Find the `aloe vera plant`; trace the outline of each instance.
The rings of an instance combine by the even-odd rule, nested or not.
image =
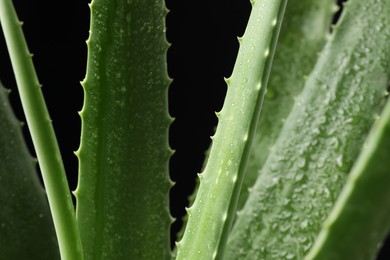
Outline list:
[[[230,238],[229,255],[233,259],[248,257],[249,259],[258,258],[301,258],[306,254],[321,227],[322,222],[328,214],[342,187],[375,116],[382,108],[388,85],[390,64],[383,59],[373,58],[382,55],[386,57],[390,55],[387,40],[387,28],[375,38],[371,33],[372,18],[377,20],[378,16],[366,16],[367,12],[378,13],[379,9],[386,9],[386,2],[375,4],[356,1],[350,3],[319,58],[301,93],[297,98],[274,146],[261,170],[261,174],[252,188],[247,203],[238,217]],[[360,24],[359,34],[351,29],[359,20]],[[372,51],[378,54],[371,56],[363,56]],[[273,239],[269,239],[271,233],[276,232]],[[284,235],[287,231],[291,235],[290,239]],[[383,15],[383,19],[388,15],[384,10]],[[239,248],[248,248],[241,252]],[[338,66],[337,71],[331,66]],[[358,16],[364,12],[364,16]]]
[[[251,0],[251,12],[245,33],[239,40],[239,51],[232,74],[226,80],[228,90],[222,110],[217,113],[218,123],[204,171],[199,175],[200,183],[194,202],[188,210],[188,222],[184,228],[184,234],[173,249],[170,227],[173,221],[169,209],[177,198],[168,197],[173,184],[170,179],[169,164],[172,153],[168,140],[172,119],[168,112],[168,86],[178,84],[168,78],[166,27],[167,10],[163,0],[93,0],[90,6],[90,34],[87,41],[88,53],[86,75],[83,81],[84,102],[80,115],[82,123],[80,146],[76,153],[79,161],[78,185],[75,191],[76,203],[73,207],[60,152],[19,22],[10,0],[0,0],[0,20],[14,69],[19,91],[41,171],[46,192],[41,188],[33,162],[22,139],[21,129],[11,110],[6,91],[0,87],[0,248],[0,254],[7,259],[203,259],[373,259],[390,227],[387,175],[389,104],[385,106],[390,76],[390,0],[349,0],[337,25],[328,32],[337,5],[335,1],[297,0]],[[47,193],[51,215],[46,200]]]

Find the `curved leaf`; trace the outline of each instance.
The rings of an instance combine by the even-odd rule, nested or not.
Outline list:
[[[295,99],[295,103],[269,156],[242,212],[238,217],[229,239],[227,259],[301,259],[306,255],[319,231],[323,222],[332,208],[346,180],[347,176],[358,154],[377,113],[382,109],[386,90],[390,75],[390,48],[387,35],[390,30],[389,1],[368,1],[350,0],[339,24],[324,49],[312,73],[309,77],[301,94]]]
[[[35,169],[36,163],[29,153],[24,140],[21,129],[21,124],[15,117],[9,104],[7,91],[0,85],[0,127],[1,131],[0,138],[0,203],[1,207],[0,214],[0,256],[4,259],[36,259],[49,260],[60,259],[56,235],[45,192],[40,183]]]

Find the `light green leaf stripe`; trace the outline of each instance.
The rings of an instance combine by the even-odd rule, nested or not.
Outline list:
[[[262,109],[263,112],[260,117],[259,126],[254,137],[253,144],[237,208],[238,210],[242,209],[249,193],[248,189],[253,186],[273,146],[279,135],[285,120],[288,116],[294,103],[294,99],[301,91],[305,83],[305,79],[310,73],[314,66],[320,52],[324,45],[327,37],[332,16],[336,9],[335,0],[289,0],[284,17],[272,67],[269,81]]]
[[[168,44],[165,38],[165,16],[167,12],[163,0],[94,0],[91,4],[91,27],[88,42],[88,60],[86,77],[83,83],[85,95],[83,108],[81,112],[82,124],[81,144],[77,153],[79,160],[79,185],[76,192],[77,204],[77,220],[79,225],[85,259],[108,259],[112,260],[135,259],[170,259],[170,225],[172,221],[169,212],[169,190],[172,184],[169,178],[169,160],[171,153],[168,143],[168,129],[172,120],[168,113],[167,94],[170,81],[167,75],[166,62],[166,55]]]
[[[10,56],[18,88],[27,122],[32,138],[41,170],[57,235],[62,260],[75,260],[82,259],[81,250],[81,246],[73,206],[64,168],[55,135],[35,71],[30,54],[27,47],[22,30],[11,0],[0,0],[0,21],[6,41]]]
[[[60,258],[57,241],[46,195],[39,181],[35,168],[35,162],[29,153],[22,134],[21,123],[17,120],[12,111],[8,98],[9,92],[3,88],[0,82],[0,127],[1,131],[0,138],[0,203],[1,207],[0,214],[0,259],[31,259],[54,260]]]
[[[222,259],[223,253],[234,215],[247,161],[253,135],[255,131],[266,86],[282,18],[287,1],[281,0],[258,0],[252,2],[252,12],[244,35],[240,40],[240,48],[232,76],[227,80],[228,90],[223,109],[218,113],[219,121],[218,127],[214,137],[210,155],[204,171],[200,176],[200,186],[194,203],[188,211],[189,219],[183,238],[177,245],[178,249],[177,259]]]
[[[309,77],[301,94],[297,97],[278,139],[272,149],[259,177],[256,182],[242,211],[239,215],[230,235],[225,259],[302,259],[308,253],[321,229],[322,223],[327,217],[335,202],[357,157],[376,115],[383,109],[390,73],[390,52],[389,37],[390,33],[389,0],[383,1],[372,0],[368,1],[350,0],[330,39],[323,50],[313,71]]]
[[[342,191],[338,200],[326,221],[324,222],[323,227],[312,249],[305,260],[324,260],[328,259],[337,260],[351,259],[360,260],[375,259],[381,244],[390,230],[390,170],[389,166],[390,150],[390,102],[389,101],[380,117],[374,125],[360,155],[353,168],[345,186]]]

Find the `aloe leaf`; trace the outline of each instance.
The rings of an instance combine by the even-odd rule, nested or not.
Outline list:
[[[381,242],[384,240],[390,229],[390,177],[388,163],[390,156],[390,102],[388,101],[386,106],[380,117],[374,125],[367,139],[360,155],[353,168],[345,186],[342,191],[334,207],[326,221],[324,222],[323,227],[312,249],[305,259],[309,260],[332,259],[336,260],[349,259],[374,259],[380,247]],[[386,35],[390,37],[389,30]],[[347,244],[346,241],[353,241]]]
[[[81,246],[70,192],[61,156],[49,114],[46,107],[40,84],[39,84],[30,54],[22,31],[21,24],[18,19],[11,0],[0,0],[0,20],[7,46],[10,56],[22,104],[38,160],[46,190],[56,232],[60,250],[61,258],[65,260],[70,259],[74,260],[82,258],[81,253]]]
[[[377,113],[382,109],[390,73],[390,47],[388,43],[390,27],[389,14],[390,1],[368,1],[350,0],[330,39],[323,50],[315,67],[308,79],[301,94],[297,97],[278,139],[273,147],[260,175],[251,191],[247,202],[238,218],[229,238],[227,259],[301,259],[307,254],[320,230],[322,223],[329,213],[343,186]]]
[[[301,91],[305,83],[305,77],[307,77],[313,68],[318,57],[318,54],[324,46],[333,14],[337,7],[334,0],[316,1],[318,0],[290,0],[287,5],[285,14],[277,46],[265,97],[262,109],[265,112],[260,115],[259,126],[254,137],[253,146],[248,163],[246,174],[243,184],[237,208],[242,208],[248,196],[248,188],[253,186],[258,176],[260,171],[281,131],[284,121],[287,117],[294,103],[294,99]]]
[[[256,127],[263,97],[268,79],[270,67],[285,7],[287,1],[279,0],[259,0],[252,2],[252,10],[244,36],[240,40],[240,48],[234,69],[231,78],[227,79],[228,89],[224,107],[218,115],[219,123],[213,141],[209,158],[204,171],[200,176],[200,184],[195,201],[188,211],[189,218],[183,238],[177,245],[177,259],[218,259],[222,258],[227,238],[234,215],[239,193],[244,175],[252,138]]]
[[[91,12],[91,27],[88,42],[88,60],[86,77],[83,83],[85,95],[83,108],[80,114],[82,119],[82,128],[81,145],[77,153],[79,160],[79,185],[75,193],[77,200],[77,220],[79,224],[85,259],[171,259],[170,240],[170,225],[172,221],[169,212],[169,190],[172,184],[169,178],[168,164],[171,153],[168,144],[168,129],[171,122],[168,112],[167,93],[170,80],[167,75],[166,66],[166,53],[168,46],[165,36],[165,16],[167,12],[162,0],[94,0],[90,6]]]
[[[3,88],[0,83],[0,127],[1,131],[0,140],[0,203],[1,207],[0,214],[0,256],[4,259],[59,259],[59,254],[57,241],[52,219],[44,190],[39,182],[35,168],[36,164],[34,160],[29,153],[23,138],[21,127],[21,123],[17,120],[12,111],[8,98],[8,91]]]

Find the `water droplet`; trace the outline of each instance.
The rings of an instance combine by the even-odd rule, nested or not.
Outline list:
[[[278,184],[280,180],[280,178],[278,177],[273,177],[272,180],[273,185],[274,184]]]
[[[304,176],[304,174],[302,173],[298,173],[295,177],[295,181],[297,181],[297,182],[302,180]]]
[[[308,224],[308,221],[307,220],[303,220],[300,224],[300,227],[303,229],[307,228]]]
[[[268,57],[269,53],[269,49],[267,48],[264,54],[265,57]]]
[[[300,168],[304,168],[306,164],[306,162],[305,158],[300,158],[297,162],[297,166]]]
[[[339,142],[338,138],[334,137],[330,139],[328,144],[329,146],[329,148],[334,149],[338,148],[339,144]],[[335,129],[333,129],[334,131],[331,131],[331,133],[328,132],[329,136],[330,135],[334,133]]]
[[[278,164],[274,162],[272,164],[271,162],[270,169],[273,173],[274,172],[278,171]],[[275,176],[274,178],[276,178]]]
[[[287,223],[285,224],[280,227],[280,231],[283,232],[285,232],[289,230],[290,228],[290,224]]]
[[[280,217],[283,219],[290,218],[292,215],[293,214],[289,211],[285,210],[281,212]]]
[[[324,192],[324,196],[327,198],[331,197],[330,196],[330,192],[328,188],[326,187],[325,186],[323,190]]]
[[[336,165],[340,167],[344,166],[343,165],[343,155],[341,154],[337,156],[336,159]]]
[[[278,228],[278,223],[273,223],[271,227],[272,227],[273,231],[274,230]]]
[[[285,206],[288,205],[291,201],[291,199],[287,198],[285,198],[283,202],[284,207]],[[291,213],[290,211],[289,213]]]
[[[307,241],[309,239],[305,236],[300,236],[299,238],[298,236],[298,241],[301,243],[303,243]]]
[[[318,121],[322,124],[326,122],[326,117],[324,116],[320,116],[318,119]]]
[[[359,64],[355,64],[353,67],[354,70],[356,71],[360,71],[362,69],[360,65]]]
[[[306,244],[303,246],[304,251],[306,252],[311,248],[312,244],[312,242],[310,242]]]
[[[318,135],[320,132],[319,128],[313,128],[312,131],[313,134]]]

